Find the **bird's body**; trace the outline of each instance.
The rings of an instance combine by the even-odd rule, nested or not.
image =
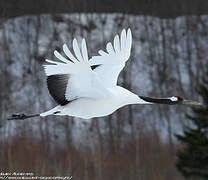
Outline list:
[[[63,45],[63,49],[65,56],[61,55],[58,51],[54,51],[54,55],[61,61],[55,61],[46,59],[47,64],[44,65],[45,72],[47,76],[47,84],[49,92],[53,98],[59,105],[52,109],[43,113],[29,116],[23,114],[19,115],[14,115],[8,120],[17,119],[23,119],[36,116],[61,115],[65,115],[83,118],[85,119],[106,116],[111,114],[118,109],[126,105],[133,104],[169,104],[167,105],[183,104],[200,105],[200,103],[191,101],[184,100],[178,96],[174,96],[167,98],[154,98],[139,96],[122,87],[117,85],[117,80],[120,73],[124,67],[127,60],[129,59],[132,45],[132,36],[129,28],[127,32],[124,28],[119,37],[117,34],[114,39],[113,43],[107,43],[106,48],[106,52],[101,50],[97,52],[100,54],[89,59],[85,40],[83,39],[80,48],[75,38],[73,41],[73,49],[75,56],[71,53],[66,44]]]
[[[107,116],[107,115],[111,114],[118,109],[126,105],[133,104],[150,104],[150,102],[146,102],[140,98],[135,94],[131,92],[126,89],[119,86],[115,86],[114,88],[108,88],[109,92],[110,92],[108,96],[101,98],[80,98],[69,103],[63,106],[60,105],[51,110],[41,114],[41,116],[45,116],[50,115],[55,113],[57,115],[65,115],[74,116],[86,119],[97,117]]]

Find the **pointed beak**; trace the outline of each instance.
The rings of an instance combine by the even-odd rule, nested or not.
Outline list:
[[[184,100],[183,99],[182,104],[186,105],[197,106],[201,106],[203,105],[199,102],[190,100]]]

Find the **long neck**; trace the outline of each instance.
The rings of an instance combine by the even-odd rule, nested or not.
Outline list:
[[[129,104],[164,104],[173,105],[179,103],[176,101],[172,101],[168,98],[154,98],[142,96],[139,96],[122,87],[118,86],[117,87],[114,93],[117,98],[119,98],[119,103],[122,104],[126,105]]]
[[[142,101],[141,100],[141,104],[143,104],[142,100],[143,101],[153,104],[152,103],[160,104],[164,104],[173,105],[178,103],[170,100],[171,99],[165,98],[154,98],[142,96],[139,96],[139,97]]]

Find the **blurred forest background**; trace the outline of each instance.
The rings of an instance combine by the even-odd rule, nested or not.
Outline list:
[[[70,117],[51,117],[30,119],[23,121],[6,121],[7,117],[14,113],[25,113],[30,114],[42,112],[56,106],[54,102],[47,91],[45,74],[42,67],[45,58],[54,59],[53,50],[61,50],[62,44],[67,43],[71,48],[71,42],[74,37],[85,37],[88,46],[89,56],[96,55],[99,49],[104,49],[107,42],[112,40],[116,33],[120,33],[123,28],[131,28],[133,36],[133,44],[131,57],[119,78],[119,84],[140,95],[159,97],[169,97],[175,95],[194,100],[201,100],[195,89],[205,73],[208,60],[208,17],[206,13],[208,4],[203,1],[195,1],[191,4],[186,1],[175,1],[176,4],[161,1],[136,1],[130,0],[128,5],[125,1],[106,1],[102,7],[103,2],[97,1],[94,5],[92,0],[88,3],[84,1],[44,1],[44,7],[39,0],[28,1],[24,0],[7,1],[1,0],[0,5],[0,64],[0,122],[2,126],[0,130],[0,172],[32,172],[38,175],[49,175],[72,176],[77,180],[159,180],[180,180],[184,179],[175,167],[176,151],[183,146],[177,141],[174,135],[183,133],[183,129],[191,125],[184,114],[190,113],[190,108],[183,106],[169,106],[161,105],[141,106],[135,105],[124,107],[107,117],[87,120]],[[119,4],[120,10],[116,7],[116,3]]]

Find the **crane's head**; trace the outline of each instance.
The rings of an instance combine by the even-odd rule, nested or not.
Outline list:
[[[198,106],[202,106],[202,104],[200,102],[189,100],[184,99],[178,96],[174,96],[169,99],[171,100],[173,104],[180,104],[189,105]]]

